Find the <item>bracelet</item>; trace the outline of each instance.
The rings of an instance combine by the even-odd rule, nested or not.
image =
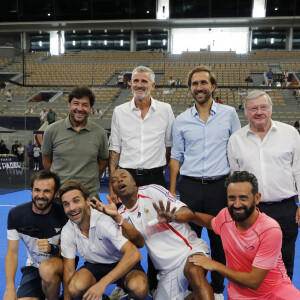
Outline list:
[[[120,223],[118,223],[119,227],[119,230],[122,235],[122,225],[124,221],[124,219],[122,216],[121,219]]]
[[[169,222],[169,223],[174,222],[176,222],[177,216],[175,212],[174,215],[174,219],[170,221]]]
[[[172,222],[176,222],[177,216],[175,212],[174,214],[174,218]]]
[[[59,246],[54,244],[49,243],[51,248],[49,254],[50,254],[54,256],[58,255],[60,250]]]

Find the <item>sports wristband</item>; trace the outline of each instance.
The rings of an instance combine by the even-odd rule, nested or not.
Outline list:
[[[54,244],[51,244],[50,242],[50,246],[51,248],[49,253],[54,256],[58,255],[60,250],[59,246]]]

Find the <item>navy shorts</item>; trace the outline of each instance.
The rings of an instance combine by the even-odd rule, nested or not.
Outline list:
[[[22,298],[29,297],[35,298],[44,299],[44,295],[42,289],[41,278],[39,274],[39,269],[35,267],[31,266],[25,266],[20,269],[22,273],[22,276],[21,281],[17,289],[17,294],[18,298]]]
[[[99,281],[117,266],[118,262],[116,263],[108,264],[104,264],[100,263],[96,264],[87,262],[85,262],[83,266],[79,269],[84,268],[90,271],[95,278],[97,282]],[[124,290],[127,291],[127,290],[124,285],[125,279],[128,273],[129,273],[133,270],[137,270],[143,272],[144,274],[144,270],[139,261],[127,274],[126,274],[114,283],[115,283]]]

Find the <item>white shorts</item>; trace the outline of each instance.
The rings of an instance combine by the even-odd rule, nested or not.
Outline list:
[[[163,271],[158,274],[158,281],[159,279],[155,300],[182,300],[185,298],[185,294],[188,287],[189,283],[187,279],[184,274],[184,270],[188,257],[194,254],[200,254],[205,256],[210,257],[210,254],[203,251],[203,245],[197,249],[197,247],[188,253],[187,258],[183,259],[179,267],[170,271]],[[209,252],[209,248],[207,246],[208,250]]]

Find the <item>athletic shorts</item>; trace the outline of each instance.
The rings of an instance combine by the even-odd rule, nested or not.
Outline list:
[[[22,277],[19,285],[17,289],[17,294],[18,298],[23,298],[28,297],[35,298],[44,299],[44,295],[42,289],[41,278],[39,274],[39,269],[35,267],[31,266],[25,266],[20,269],[22,273]]]
[[[79,269],[84,268],[90,271],[95,278],[97,282],[99,281],[117,266],[118,262],[116,263],[108,264],[104,264],[100,263],[96,264],[87,262],[85,262],[83,266]],[[125,280],[128,273],[134,270],[136,270],[140,271],[144,273],[144,270],[139,261],[127,274],[126,274],[118,280],[115,283],[124,290],[127,291],[127,290],[124,285]]]
[[[190,252],[186,258],[181,262],[180,266],[176,268],[169,271],[163,271],[158,274],[158,283],[156,295],[155,300],[167,299],[178,300],[184,300],[186,291],[189,285],[188,281],[184,274],[184,269],[188,258],[193,255],[198,254],[210,257],[209,253],[204,253],[200,246],[199,249],[196,249]]]

